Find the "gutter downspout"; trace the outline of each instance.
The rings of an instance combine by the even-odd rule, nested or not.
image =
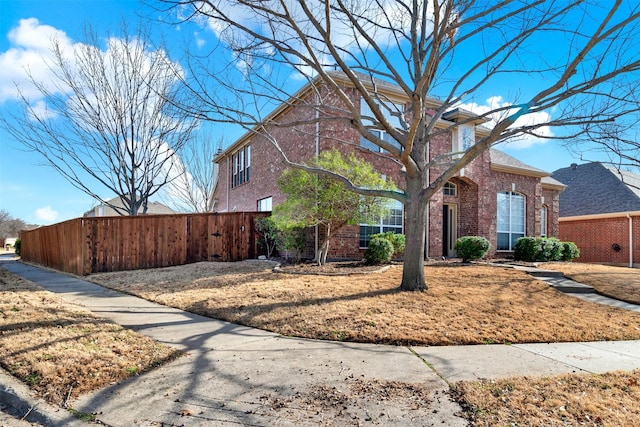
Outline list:
[[[633,221],[632,217],[630,213],[627,213],[627,217],[629,220],[629,267],[633,269],[633,262],[634,258],[633,249],[634,248],[633,243]]]
[[[230,177],[231,170],[230,161],[230,157],[227,157],[227,170],[226,174],[227,178],[226,197],[226,208],[225,212],[230,212],[229,206],[230,198],[230,188],[231,184]]]

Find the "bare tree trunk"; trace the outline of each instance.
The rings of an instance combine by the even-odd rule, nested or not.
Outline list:
[[[427,289],[424,272],[425,243],[427,220],[426,212],[427,210],[427,202],[420,197],[421,184],[422,178],[409,178],[408,176],[406,193],[408,198],[405,204],[406,220],[406,243],[404,255],[403,271],[403,275],[400,289],[406,291],[423,291]]]
[[[326,260],[328,252],[330,238],[331,226],[329,222],[326,226],[325,238],[317,255],[317,262],[319,266],[326,264]]]

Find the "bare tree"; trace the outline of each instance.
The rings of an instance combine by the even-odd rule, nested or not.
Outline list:
[[[566,139],[584,123],[603,123],[623,114],[630,107],[622,101],[640,67],[640,59],[632,48],[639,39],[640,6],[631,1],[540,0],[536,1],[414,0],[346,1],[278,0],[270,1],[164,0],[184,19],[207,23],[220,41],[219,47],[231,48],[235,69],[241,71],[241,79],[233,78],[234,67],[190,64],[192,92],[210,107],[202,111],[203,118],[238,123],[270,140],[274,147],[281,149],[274,127],[310,125],[310,121],[261,125],[263,110],[285,102],[317,111],[318,120],[335,120],[352,125],[364,138],[392,155],[405,173],[401,191],[377,191],[356,186],[343,176],[290,161],[287,153],[281,150],[281,156],[288,165],[335,177],[360,194],[388,197],[401,201],[405,205],[407,237],[401,290],[425,290],[424,267],[427,203],[446,182],[493,144],[520,138],[549,138],[549,129],[562,128]],[[433,158],[429,154],[430,140],[477,122],[478,118],[491,120],[490,129],[458,153]],[[487,93],[485,88],[502,77],[509,77],[511,98],[492,105],[478,116],[469,115],[455,122],[445,121],[448,112]],[[326,103],[319,88],[315,98],[297,98],[290,74],[307,79],[315,88],[328,87],[341,104]],[[400,89],[408,101],[400,106],[387,96],[389,82]],[[363,115],[348,93],[354,87],[371,114]],[[547,111],[547,118],[538,122],[526,119]],[[392,139],[386,140],[371,130],[381,130]],[[228,93],[234,93],[239,97],[228,103]],[[342,85],[335,71],[351,84]]]
[[[0,210],[0,241],[10,237],[18,237],[21,230],[28,228],[26,224],[23,220],[14,218],[5,210]]]
[[[209,212],[213,210],[212,197],[217,179],[217,166],[213,161],[214,155],[222,149],[223,137],[214,137],[211,131],[205,130],[197,131],[192,139],[179,150],[178,154],[180,159],[175,168],[176,177],[164,190],[162,200],[179,211],[198,212]]]
[[[640,171],[640,118],[637,113],[624,116],[609,122],[586,124],[583,128],[583,135],[568,142],[569,148],[583,160],[592,161],[597,161],[608,164],[619,170],[633,170]],[[640,107],[640,102],[636,105]]]
[[[2,117],[0,124],[26,148],[41,155],[45,164],[52,167],[73,185],[104,204],[110,206],[122,215],[135,215],[146,212],[148,199],[180,174],[174,173],[176,158],[175,153],[188,141],[195,124],[184,111],[173,107],[176,102],[192,106],[189,100],[183,97],[180,79],[175,77],[176,64],[171,63],[164,49],[151,49],[147,32],[142,28],[132,35],[123,23],[119,37],[106,37],[106,50],[101,50],[103,38],[88,29],[83,42],[67,47],[59,40],[52,40],[51,57],[45,59],[52,77],[51,81],[39,81],[27,70],[31,82],[39,94],[40,100],[29,99],[19,87],[21,111]],[[101,196],[107,189],[120,197],[125,207],[111,204]]]

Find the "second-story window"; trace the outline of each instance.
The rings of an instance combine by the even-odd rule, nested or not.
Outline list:
[[[250,181],[251,148],[250,145],[242,148],[236,152],[232,156],[232,188]]]
[[[382,130],[372,130],[368,131],[378,138],[400,149],[400,143],[392,138],[388,133]],[[373,113],[365,101],[361,99],[361,113],[365,126],[372,124],[372,120],[366,118],[372,118],[374,117]],[[374,152],[386,152],[385,150],[368,140],[363,136],[360,137],[360,146]],[[400,121],[397,116],[392,116],[390,111],[386,111],[385,106],[378,106],[384,112],[387,119],[393,126],[398,127],[400,126]],[[394,104],[389,107],[398,111],[403,107],[400,105]]]

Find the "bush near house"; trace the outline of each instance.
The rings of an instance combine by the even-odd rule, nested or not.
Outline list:
[[[368,248],[366,249],[365,254],[366,263],[373,265],[391,262],[394,252],[394,246],[391,241],[383,237],[374,237],[369,242]]]
[[[559,239],[551,237],[522,237],[517,240],[514,250],[514,260],[531,262],[568,261],[575,259],[579,256],[579,250],[573,242],[561,242]]]
[[[463,262],[467,262],[483,258],[488,252],[491,246],[489,241],[485,238],[481,236],[464,236],[457,239],[454,249],[456,250],[458,256],[462,258]]]
[[[371,239],[376,238],[382,238],[390,241],[393,246],[394,250],[393,256],[401,255],[404,252],[406,239],[405,235],[389,231],[384,233],[374,234],[370,236]]]

